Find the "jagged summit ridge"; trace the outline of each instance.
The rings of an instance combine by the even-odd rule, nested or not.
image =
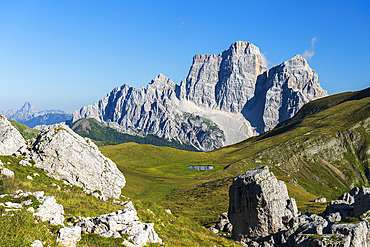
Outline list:
[[[154,78],[146,88],[142,87],[138,90],[127,85],[115,88],[104,98],[92,105],[84,107],[73,113],[73,121],[83,118],[94,118],[100,121],[113,124],[124,132],[131,133],[133,129],[138,129],[172,140],[189,143],[200,150],[209,150],[238,142],[271,129],[279,123],[291,117],[306,103],[314,99],[326,96],[327,92],[321,88],[317,74],[300,54],[287,61],[274,67],[267,72],[267,68],[263,63],[262,56],[258,47],[249,42],[237,41],[219,55],[195,55],[188,76],[178,85],[162,74]]]

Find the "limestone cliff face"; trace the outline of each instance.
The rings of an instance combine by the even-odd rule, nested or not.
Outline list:
[[[180,86],[161,74],[157,77],[145,88],[136,89],[126,85],[116,88],[105,97],[95,104],[81,108],[73,113],[73,121],[83,118],[93,118],[119,128],[124,132],[135,134],[137,129],[176,141],[189,143],[201,150],[208,150],[235,143],[273,128],[276,124],[293,116],[302,105],[314,99],[328,95],[326,91],[322,89],[317,79],[317,73],[311,69],[304,58],[298,55],[290,60],[272,68],[268,73],[263,63],[259,48],[249,42],[238,41],[232,44],[229,49],[217,55],[196,55],[193,59],[193,64],[186,79],[182,81]]]
[[[230,48],[218,55],[198,55],[194,56],[193,63],[188,76],[181,84],[181,97],[193,102],[199,106],[222,110],[222,111],[238,113],[242,110],[246,102],[253,97],[257,78],[257,77],[268,69],[263,64],[261,55],[258,47],[249,42],[244,42],[238,41],[230,46]]]
[[[322,89],[318,81],[318,74],[312,69],[311,69],[306,60],[300,55],[296,55],[295,57],[271,69],[266,83],[266,96],[263,114],[263,121],[265,125],[265,131],[269,130],[276,126],[278,123],[290,118],[305,104],[315,99],[327,96],[327,92]]]

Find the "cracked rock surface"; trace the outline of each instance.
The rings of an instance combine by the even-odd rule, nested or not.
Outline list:
[[[37,137],[31,144],[29,155],[36,163],[35,166],[42,169],[47,172],[52,174],[53,177],[59,180],[64,179],[70,184],[82,187],[86,193],[98,193],[101,199],[111,198],[109,197],[117,198],[120,196],[122,187],[124,187],[126,181],[124,176],[118,169],[115,163],[101,153],[98,148],[90,139],[84,138],[75,133],[67,126],[63,123],[50,126],[39,133]]]

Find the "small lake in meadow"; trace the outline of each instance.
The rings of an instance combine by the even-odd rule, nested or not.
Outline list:
[[[215,169],[214,166],[190,166],[187,168],[191,169],[195,169],[199,171],[209,170],[213,170]]]

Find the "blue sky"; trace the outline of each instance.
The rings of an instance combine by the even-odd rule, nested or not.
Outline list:
[[[318,72],[320,84],[331,94],[347,91],[356,91],[370,86],[370,81],[368,73],[370,52],[370,0],[339,1],[246,1],[123,1],[67,1],[30,1],[2,0],[0,7],[0,110],[7,110],[15,107],[19,109],[26,100],[41,109],[60,109],[71,112],[89,104],[95,103],[115,87],[126,83],[139,89],[161,72],[178,84],[186,77],[195,54],[218,54],[227,49],[231,43],[239,40],[253,42],[266,56],[270,67],[292,58],[294,55],[309,52],[313,56],[308,59],[310,66]]]

